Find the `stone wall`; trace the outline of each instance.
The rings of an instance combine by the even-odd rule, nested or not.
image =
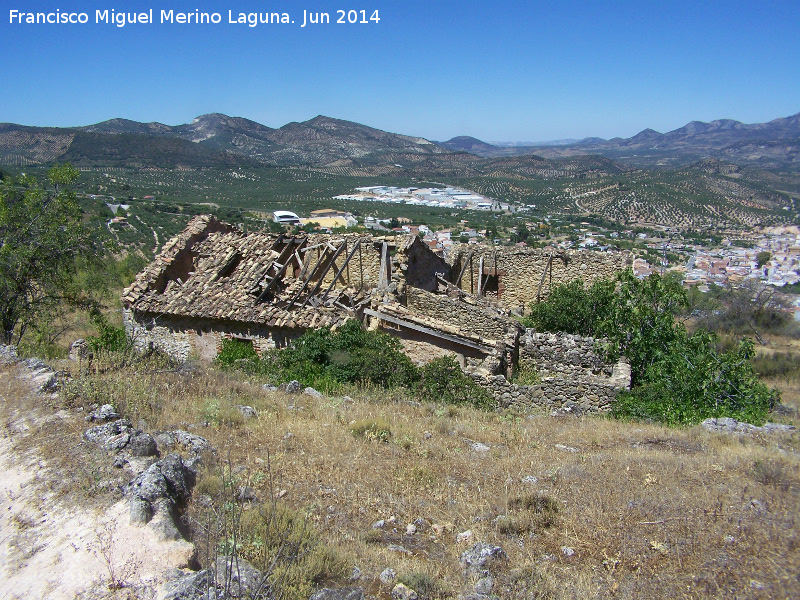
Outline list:
[[[326,289],[333,280],[337,270],[343,267],[349,254],[355,246],[356,242],[360,241],[360,247],[354,254],[337,283],[336,287],[350,286],[364,289],[373,287],[378,284],[381,260],[380,251],[380,244],[371,237],[357,234],[348,234],[339,236],[323,234],[314,234],[309,237],[307,247],[319,246],[318,247],[303,253],[304,261],[311,269],[319,260],[324,247],[317,245],[336,240],[346,239],[347,247],[336,259],[336,270],[332,267],[325,276],[322,283],[322,290]]]
[[[595,339],[591,337],[585,337],[561,333],[539,333],[529,329],[520,338],[519,362],[533,362],[541,375],[602,375],[611,376],[613,365],[606,364],[601,356],[597,352]]]
[[[509,308],[524,308],[537,299],[537,292],[544,273],[541,296],[546,297],[553,286],[570,282],[580,277],[587,285],[599,279],[610,277],[628,267],[633,259],[629,252],[572,251],[560,251],[554,255],[550,269],[546,268],[552,252],[547,249],[492,247],[471,244],[457,244],[448,251],[448,262],[452,267],[453,280],[464,270],[459,285],[463,291],[473,294],[477,294],[481,256],[483,260],[482,281],[488,282],[482,295],[497,299]]]
[[[272,348],[284,346],[304,333],[306,329],[296,328],[276,328],[225,321],[139,314],[127,309],[123,309],[123,321],[127,334],[133,341],[135,349],[145,351],[152,346],[179,361],[184,362],[190,358],[195,358],[207,361],[213,360],[221,350],[224,339],[239,339],[251,341],[255,350],[259,355]]]
[[[420,317],[431,319],[456,327],[466,333],[479,336],[488,341],[504,340],[509,332],[521,327],[518,322],[488,307],[470,304],[466,301],[444,295],[430,293],[420,289],[408,287],[406,291],[407,308],[412,313]]]
[[[511,383],[502,375],[484,377],[472,375],[476,382],[489,390],[501,408],[514,407],[521,410],[528,410],[532,408],[539,408],[549,410],[577,407],[583,412],[609,412],[613,401],[620,392],[630,388],[630,367],[624,360],[613,366],[613,372],[610,377],[592,376],[567,376],[543,377],[539,384],[526,386]]]

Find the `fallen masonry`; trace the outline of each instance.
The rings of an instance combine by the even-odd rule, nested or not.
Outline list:
[[[624,362],[607,365],[594,349],[594,340],[577,336],[542,334],[525,330],[517,318],[530,303],[546,297],[553,286],[580,278],[587,284],[627,268],[632,258],[626,253],[494,247],[473,244],[457,245],[444,257],[415,236],[387,238],[363,234],[274,235],[261,231],[248,233],[206,215],[194,218],[184,231],[168,242],[156,258],[122,294],[123,316],[128,333],[140,349],[157,348],[184,362],[191,357],[210,361],[219,353],[225,339],[247,340],[259,355],[272,348],[281,348],[310,329],[338,327],[351,318],[398,337],[412,360],[421,364],[443,355],[455,355],[465,371],[491,392],[499,406],[540,405],[552,410],[574,403],[584,411],[606,411],[619,391],[629,388],[630,370]],[[535,386],[520,386],[508,382],[520,362],[531,364],[543,377]]]

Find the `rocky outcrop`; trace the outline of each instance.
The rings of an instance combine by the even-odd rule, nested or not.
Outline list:
[[[148,524],[158,533],[160,538],[176,540],[182,538],[178,525],[179,513],[189,498],[196,479],[196,471],[177,454],[169,454],[163,459],[153,464],[124,487],[123,492],[130,500],[130,522],[135,523]]]

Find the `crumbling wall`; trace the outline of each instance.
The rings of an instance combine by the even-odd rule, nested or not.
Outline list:
[[[159,316],[142,314],[123,308],[123,320],[127,335],[133,340],[134,347],[141,352],[153,348],[163,352],[181,363],[191,358],[207,361],[213,360],[221,350],[224,339],[239,339],[251,341],[255,350],[259,355],[272,348],[285,346],[292,340],[303,334],[307,330],[300,328],[270,327],[262,325],[163,315]]]
[[[452,247],[448,253],[448,261],[452,268],[453,280],[461,274],[459,288],[471,294],[478,293],[479,277],[490,285],[484,295],[495,298],[509,308],[524,308],[537,299],[537,292],[541,283],[541,297],[546,297],[553,286],[566,283],[581,278],[587,286],[599,279],[610,277],[626,268],[632,259],[628,252],[569,251],[557,252],[545,249],[494,247],[470,244],[459,244]],[[481,258],[483,258],[483,271],[480,275]]]
[[[372,237],[358,234],[348,234],[340,236],[334,236],[327,234],[316,234],[309,236],[307,247],[319,246],[304,253],[304,260],[310,263],[310,269],[319,261],[323,248],[320,244],[329,243],[333,240],[346,240],[347,246],[335,260],[336,268],[331,267],[323,279],[321,289],[326,289],[336,276],[336,272],[344,267],[344,271],[338,279],[335,288],[348,287],[367,289],[374,287],[378,284],[381,263],[380,248]],[[359,246],[345,267],[348,256],[356,246],[356,242],[360,242]]]
[[[521,410],[528,410],[535,408],[550,410],[576,406],[581,412],[608,412],[619,392],[630,389],[630,367],[625,360],[621,360],[613,367],[611,376],[576,375],[543,377],[540,383],[533,385],[517,385],[507,380],[503,375],[488,376],[472,375],[476,382],[489,390],[500,408],[514,407]]]
[[[450,267],[444,259],[436,254],[417,236],[409,236],[402,249],[403,256],[399,264],[399,269],[404,272],[406,285],[431,292],[437,291],[439,285],[437,274],[447,279],[450,273]]]
[[[528,328],[520,339],[519,362],[530,362],[536,365],[538,372],[543,375],[553,374],[568,375],[577,375],[590,374],[611,376],[613,365],[607,364],[598,352],[595,339],[591,337],[586,337],[562,333],[540,333]]]
[[[434,320],[457,328],[462,332],[479,336],[487,341],[504,340],[509,330],[521,328],[517,321],[513,320],[490,308],[479,305],[470,304],[466,301],[439,294],[433,294],[423,290],[409,287],[406,291],[407,307],[412,314],[428,320]]]

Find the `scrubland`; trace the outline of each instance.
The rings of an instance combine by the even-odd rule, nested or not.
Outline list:
[[[375,597],[388,598],[390,587],[381,587],[377,576],[388,566],[423,598],[453,598],[472,592],[475,582],[459,565],[459,555],[479,540],[501,546],[508,557],[494,571],[493,594],[501,598],[794,598],[800,588],[800,458],[799,434],[744,435],[709,433],[700,427],[672,428],[642,423],[626,423],[600,416],[555,417],[533,411],[486,412],[380,389],[351,388],[348,396],[314,396],[265,390],[257,376],[211,367],[181,368],[152,359],[119,369],[98,359],[90,373],[64,361],[71,377],[58,397],[45,402],[74,416],[57,427],[41,426],[27,443],[39,445],[61,477],[54,491],[79,501],[96,502],[114,494],[112,459],[80,445],[83,411],[94,403],[112,403],[136,425],[151,432],[181,428],[205,437],[217,451],[206,456],[192,500],[184,516],[198,546],[200,562],[232,547],[255,563],[270,560],[269,536],[257,534],[265,519],[295,532],[299,540],[290,579],[295,598],[321,586],[359,585]],[[6,427],[25,405],[24,395],[10,388],[14,378],[2,378]],[[786,407],[800,409],[800,381],[789,374],[768,382],[781,388]],[[257,415],[247,419],[238,406],[253,406]],[[773,416],[773,420],[799,424],[795,416]],[[242,488],[249,488],[246,502],[235,500]],[[354,566],[362,572],[359,580],[350,581]]]

